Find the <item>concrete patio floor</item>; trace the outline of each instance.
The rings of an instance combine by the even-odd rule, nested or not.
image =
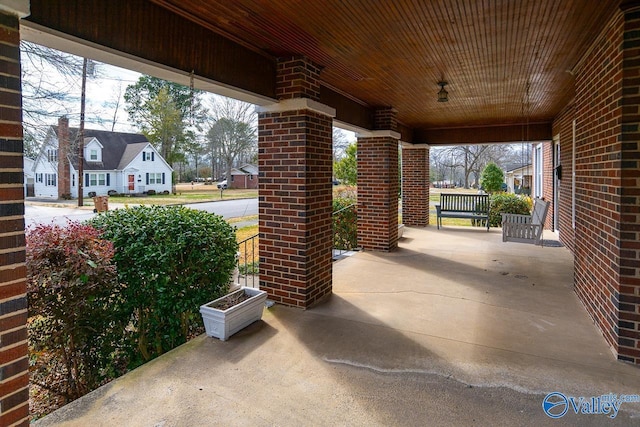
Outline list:
[[[606,415],[576,414],[572,411],[554,421],[541,410],[545,394],[555,391],[579,398],[608,394],[640,394],[640,368],[617,361],[573,292],[573,256],[564,248],[502,243],[500,230],[445,226],[442,230],[407,228],[397,253],[359,253],[334,264],[334,294],[326,303],[306,311],[277,306],[265,310],[263,319],[223,342],[203,335],[34,423],[39,426],[57,425],[98,426],[194,426],[217,425],[231,426],[436,425],[640,425],[640,403],[623,403],[615,420]]]

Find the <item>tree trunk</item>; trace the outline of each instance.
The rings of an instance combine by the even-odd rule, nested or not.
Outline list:
[[[464,186],[465,189],[469,189],[469,168],[468,164],[469,160],[468,156],[469,154],[468,147],[465,147],[465,151],[464,152],[465,156],[464,161],[465,179]]]

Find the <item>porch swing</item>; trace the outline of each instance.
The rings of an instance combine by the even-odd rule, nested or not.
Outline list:
[[[513,242],[526,243],[543,246],[543,235],[546,218],[549,208],[549,203],[540,198],[535,198],[533,208],[531,215],[513,214],[502,213],[502,232],[503,242]],[[521,151],[521,156],[524,157],[525,140],[529,144],[529,99],[530,83],[527,83],[526,92],[526,99],[523,103],[522,112],[525,117],[526,121],[523,132]],[[521,186],[525,186],[526,176],[528,175],[523,174]],[[524,164],[524,159],[521,157],[521,164]],[[529,171],[529,166],[527,162],[527,174]],[[527,110],[525,115],[525,103]]]

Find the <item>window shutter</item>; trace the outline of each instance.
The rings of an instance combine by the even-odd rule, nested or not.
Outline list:
[[[162,173],[162,184],[165,184],[165,173]]]
[[[85,187],[89,187],[90,186],[89,179],[89,175],[87,172],[85,175],[85,180],[84,185]]]
[[[146,173],[146,185],[149,185],[149,173]]]
[[[154,156],[155,158],[154,154],[156,153],[152,152],[151,155],[151,161],[154,161]]]
[[[106,175],[106,185],[109,186],[110,186],[110,175],[108,172]]]
[[[146,159],[146,152],[143,151],[142,154],[142,161],[145,161]]]

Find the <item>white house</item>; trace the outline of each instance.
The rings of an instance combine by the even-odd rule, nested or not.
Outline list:
[[[32,159],[25,157],[23,158],[24,180],[24,193],[25,197],[29,197],[34,196],[34,191],[35,177],[33,172],[35,161]]]
[[[505,180],[509,192],[517,194],[529,194],[531,186],[531,175],[533,171],[530,163],[524,165],[516,164],[507,166],[505,170]]]
[[[84,129],[83,170],[83,196],[107,195],[109,191],[124,194],[147,193],[150,189],[158,193],[172,190],[172,168],[149,142],[144,135],[136,134]],[[62,117],[56,126],[51,126],[34,165],[35,187],[35,197],[78,198],[78,165],[77,144],[78,128],[68,128],[68,119]]]

